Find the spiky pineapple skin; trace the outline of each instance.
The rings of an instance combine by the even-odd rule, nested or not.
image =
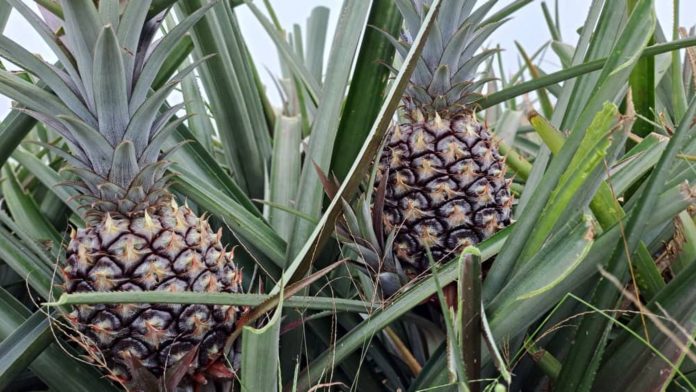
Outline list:
[[[429,268],[428,247],[435,261],[445,261],[451,259],[466,246],[478,243],[510,223],[512,200],[509,189],[511,180],[505,178],[504,159],[500,156],[493,138],[484,124],[479,123],[471,112],[463,111],[451,116],[415,109],[406,111],[405,122],[391,129],[380,161],[379,174],[388,173],[383,217],[386,230],[396,230],[396,236],[393,247],[394,253],[408,277],[412,279]]]
[[[113,218],[107,214],[100,223],[75,231],[67,248],[67,260],[63,269],[66,293],[103,291],[240,292],[242,275],[233,262],[232,252],[227,252],[221,244],[220,235],[213,232],[206,220],[199,218],[187,207],[165,204],[156,208],[152,214],[140,214],[134,217]],[[76,329],[86,338],[87,344],[101,356],[112,376],[124,382],[131,381],[129,356],[138,360],[155,376],[161,377],[167,369],[192,350],[198,348],[198,352],[190,367],[194,372],[204,369],[220,358],[226,339],[232,331],[240,311],[238,307],[217,305],[139,304],[76,305],[68,318]]]

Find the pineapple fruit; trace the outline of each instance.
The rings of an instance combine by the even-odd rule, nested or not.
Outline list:
[[[383,211],[385,231],[395,233],[392,250],[405,274],[404,280],[411,280],[429,268],[428,248],[436,261],[445,261],[454,258],[465,246],[478,243],[509,224],[513,200],[510,193],[510,179],[506,179],[504,160],[497,151],[496,144],[486,125],[477,120],[472,104],[478,97],[476,92],[486,80],[476,80],[477,67],[494,52],[490,50],[475,54],[485,39],[505,21],[482,24],[485,16],[496,1],[488,1],[473,11],[475,1],[445,1],[442,6],[402,100],[403,121],[390,130],[379,164],[378,182],[387,175]],[[400,40],[390,38],[403,55],[418,32],[430,2],[426,0],[398,0],[397,4],[404,18],[406,28]]]
[[[164,15],[146,18],[151,1],[111,2],[112,7],[89,0],[62,1],[64,36],[59,37],[20,0],[8,0],[45,36],[54,40],[53,49],[61,63],[59,68],[43,62],[7,38],[2,37],[2,56],[38,77],[48,88],[42,90],[8,71],[0,70],[0,81],[26,111],[62,136],[69,145],[70,154],[54,146],[46,146],[65,159],[78,179],[72,186],[78,191],[87,226],[72,231],[67,249],[67,261],[62,268],[66,293],[103,291],[238,292],[241,287],[241,274],[221,240],[221,232],[215,233],[205,219],[197,216],[186,206],[178,206],[168,189],[167,154],[161,151],[163,142],[181,120],[171,121],[179,106],[160,112],[169,93],[192,66],[153,92],[155,78],[167,55],[190,26],[203,16],[208,7],[202,8],[183,21],[155,44],[154,38]],[[67,318],[80,336],[89,353],[107,370],[108,376],[135,390],[150,390],[154,379],[171,389],[171,374],[176,374],[183,385],[206,382],[206,375],[231,377],[233,372],[225,367],[225,344],[241,310],[234,306],[150,304],[100,304],[75,306]],[[173,371],[175,365],[184,371]]]

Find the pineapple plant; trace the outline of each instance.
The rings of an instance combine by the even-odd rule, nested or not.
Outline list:
[[[488,1],[474,10],[475,2],[444,2],[433,27],[438,33],[429,37],[402,98],[402,121],[390,130],[380,160],[378,181],[387,176],[382,215],[386,232],[395,232],[393,251],[406,275],[405,280],[411,280],[429,269],[428,249],[436,262],[453,259],[467,246],[479,243],[510,223],[513,199],[510,193],[511,179],[505,179],[506,167],[493,136],[485,124],[479,121],[475,112],[475,102],[480,96],[479,89],[489,79],[479,77],[478,67],[494,54],[493,50],[478,51],[483,43],[505,20],[486,24],[482,23],[496,1]],[[400,40],[392,39],[395,46],[405,52],[420,29],[431,2],[421,0],[396,2],[406,22]]]
[[[111,14],[104,13],[104,1],[99,8],[91,1],[62,2],[64,34],[53,48],[60,61],[60,68],[35,60],[26,50],[4,38],[2,56],[34,74],[48,87],[41,102],[22,95],[30,83],[4,70],[1,83],[27,114],[41,121],[68,141],[70,154],[55,146],[46,145],[66,160],[75,179],[67,185],[75,190],[87,224],[70,232],[65,264],[61,268],[65,293],[116,291],[211,292],[239,292],[242,276],[230,252],[221,241],[221,233],[213,231],[206,218],[197,216],[188,206],[179,206],[167,188],[170,180],[166,170],[172,163],[162,145],[171,132],[182,120],[172,120],[180,105],[161,111],[160,107],[180,79],[194,68],[190,66],[163,86],[152,91],[156,75],[177,41],[210,7],[202,8],[158,41],[153,40],[166,12],[147,17],[150,2],[130,1],[121,10],[116,2]],[[234,373],[227,368],[224,352],[227,338],[234,328],[240,309],[234,306],[186,304],[98,304],[76,306],[66,317],[80,337],[76,338],[94,359],[105,368],[109,377],[136,390],[144,390],[153,377],[164,380],[167,371],[177,373],[183,384],[204,383],[207,373],[230,378]],[[10,1],[15,8],[31,19],[32,11],[20,1]]]

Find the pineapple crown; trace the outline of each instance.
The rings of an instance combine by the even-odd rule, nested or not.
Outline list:
[[[71,184],[98,215],[109,212],[127,215],[150,208],[169,195],[166,189],[167,152],[160,151],[165,139],[183,120],[170,121],[182,105],[162,109],[170,92],[198,63],[184,69],[157,89],[154,85],[160,71],[176,45],[192,25],[199,20],[213,3],[196,11],[158,40],[153,40],[167,11],[148,18],[151,0],[127,1],[101,0],[97,6],[93,0],[70,0],[61,2],[63,16],[55,30],[45,21],[20,0],[7,0],[13,7],[26,18],[58,58],[58,65],[47,63],[5,36],[0,36],[0,55],[41,80],[36,85],[14,73],[0,69],[0,92],[18,102],[21,110],[42,122],[62,136],[69,146],[70,154],[57,146],[45,145],[69,163],[70,170],[80,179]]]
[[[443,2],[420,57],[404,95],[403,102],[407,112],[416,109],[452,115],[469,110],[469,106],[481,97],[477,92],[489,79],[476,79],[478,66],[497,51],[492,49],[475,54],[487,38],[500,26],[508,20],[490,21],[483,20],[498,0],[489,0],[473,11],[476,0],[450,1]],[[428,11],[431,0],[395,0],[404,20],[404,28],[400,39],[388,37],[401,57],[405,58],[410,48],[413,39],[418,33]]]
[[[410,281],[394,252],[393,248],[396,232],[392,231],[387,232],[382,215],[385,201],[388,173],[382,176],[378,186],[374,189],[375,177],[371,176],[368,182],[369,188],[377,190],[373,197],[372,190],[360,195],[353,206],[345,200],[341,200],[343,215],[336,221],[336,232],[337,238],[343,246],[350,260],[363,272],[368,276],[373,277],[375,286],[364,292],[369,293],[375,288],[382,299],[386,299],[394,294]],[[336,178],[332,180],[315,164],[315,169],[322,183],[325,193],[329,199],[335,198],[341,183]]]

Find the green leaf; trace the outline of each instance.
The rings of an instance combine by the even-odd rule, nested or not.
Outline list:
[[[116,31],[118,29],[120,9],[119,0],[103,0],[99,2],[98,9],[99,15],[100,13],[102,23],[105,25],[111,24]]]
[[[242,372],[240,382],[243,391],[272,391],[278,389],[280,383],[278,375],[281,321],[283,302],[283,293],[281,292],[278,306],[274,312],[273,316],[263,328],[258,329],[247,326],[244,327],[242,335],[242,351],[241,366]]]
[[[447,335],[446,342],[446,348],[448,380],[451,384],[457,385],[458,390],[464,392],[469,392],[468,384],[469,380],[466,372],[463,355],[463,347],[460,347],[460,341],[458,333],[455,329],[455,322],[454,308],[450,308],[447,303],[442,287],[438,277],[438,268],[430,254],[429,257],[432,274],[435,283],[436,291],[444,321]],[[462,325],[458,322],[457,325]]]
[[[551,47],[554,51],[561,61],[563,68],[569,68],[572,61],[573,56],[575,48],[570,45],[558,41],[554,41],[551,43]]]
[[[298,193],[296,197],[298,210],[312,217],[320,216],[323,196],[323,188],[314,165],[318,166],[324,173],[330,169],[332,151],[338,129],[345,93],[351,73],[351,69],[354,57],[370,6],[370,2],[346,2],[343,7],[332,46],[326,79],[323,89],[321,101],[318,105],[317,112],[312,125],[311,136],[299,182]],[[295,223],[291,238],[288,243],[287,254],[288,260],[292,260],[303,247],[314,229],[310,222],[298,219]]]
[[[696,334],[696,311],[693,306],[696,301],[696,287],[693,283],[696,278],[696,265],[692,264],[659,292],[643,311],[648,312],[653,316],[638,315],[634,316],[627,329],[623,331],[607,349],[607,355],[597,375],[596,385],[600,385],[608,390],[643,391],[660,391],[665,389],[675,375],[688,350],[693,346],[693,338]],[[643,334],[643,326],[641,317],[646,318],[648,341]],[[681,376],[681,381],[689,381]],[[696,388],[692,383],[689,388]],[[692,350],[690,358],[694,358]]]
[[[0,251],[3,256],[4,263],[10,267],[16,274],[20,276],[42,297],[48,298],[53,284],[53,271],[48,265],[38,262],[38,258],[31,249],[20,241],[9,232],[4,226],[0,225]]]
[[[16,160],[23,168],[27,170],[33,175],[49,190],[61,199],[64,203],[70,207],[74,214],[80,216],[82,212],[79,208],[79,204],[74,199],[76,192],[62,184],[62,180],[59,174],[35,156],[25,151],[18,149],[13,152],[12,158]]]
[[[541,78],[541,72],[537,67],[519,42],[515,41],[517,48],[525,62],[526,65],[533,80]],[[551,116],[553,112],[553,107],[547,93],[546,89],[540,89],[536,91],[539,101],[539,102],[543,112],[546,116]]]
[[[193,41],[189,35],[185,35],[172,50],[163,65],[153,83],[154,88],[156,89],[160,86],[163,86],[175,73],[177,69],[184,71],[191,63],[186,60],[194,49],[194,45]],[[195,78],[192,74],[187,77],[183,78],[182,85],[186,80],[195,79]]]
[[[171,293],[156,291],[148,291],[132,292],[97,292],[64,294],[56,301],[43,304],[50,307],[81,304],[134,303],[186,304],[223,305],[230,305],[256,307],[275,297],[266,294],[230,293],[217,293],[185,292]],[[292,296],[284,300],[282,306],[288,308],[295,308],[315,310],[332,310],[340,312],[352,312],[357,313],[374,311],[380,305],[362,301],[331,297],[311,296]]]
[[[143,104],[161,68],[171,53],[177,46],[179,42],[192,26],[196,24],[215,3],[209,3],[204,5],[187,17],[180,21],[178,25],[166,33],[149,55],[141,71],[133,89],[129,103],[129,110],[132,114]]]
[[[578,64],[566,69],[552,73],[540,78],[508,87],[477,101],[477,105],[484,109],[532,91],[542,88],[602,69],[609,58],[601,58],[599,59]],[[641,56],[652,56],[696,45],[696,37],[692,37],[655,45],[646,48],[642,51]]]
[[[606,182],[602,182],[590,203],[590,207],[598,221],[603,228],[609,227],[617,222],[624,214],[620,205],[614,196],[612,190]],[[539,116],[536,112],[529,113],[529,121],[547,146],[554,155],[559,153],[565,141],[565,136],[543,117]]]
[[[125,140],[117,145],[114,154],[112,165],[109,174],[109,181],[127,190],[132,181],[140,170],[137,159],[134,145],[131,141]]]
[[[26,233],[37,241],[49,241],[55,249],[58,249],[62,240],[61,236],[41,212],[38,206],[32,196],[25,193],[10,166],[5,164],[3,172],[5,179],[2,183],[2,193],[8,208],[18,226]]]
[[[239,187],[251,198],[262,198],[264,194],[264,184],[268,162],[271,154],[270,131],[264,115],[262,103],[260,98],[263,93],[257,87],[244,41],[241,36],[236,18],[226,2],[221,2],[216,4],[204,18],[194,26],[191,32],[196,48],[193,53],[194,59],[200,59],[206,56],[213,56],[200,67],[201,84],[209,101],[211,113],[216,123],[228,166],[232,172]],[[195,0],[176,3],[181,15],[195,15],[205,1]]]
[[[365,31],[356,63],[354,73],[342,113],[341,119],[335,141],[330,172],[340,180],[344,179],[358,154],[382,103],[390,74],[389,68],[383,64],[392,64],[395,51],[393,45],[386,39],[381,31],[394,36],[398,35],[402,20],[400,13],[393,1],[375,1],[368,17],[368,27]]]
[[[58,118],[64,126],[68,128],[78,144],[77,148],[84,152],[87,156],[95,173],[103,178],[107,177],[111,166],[114,150],[104,136],[95,129],[76,118],[71,116],[59,116]]]
[[[12,6],[8,3],[7,2],[3,2],[0,6],[0,31],[4,31],[10,16],[12,10]]]
[[[24,113],[14,110],[5,117],[0,125],[0,165],[4,165],[7,160],[19,144],[24,138],[33,128],[37,122],[35,119]]]
[[[307,22],[307,41],[305,55],[305,63],[309,72],[313,75],[315,79],[320,85],[323,77],[324,52],[330,9],[322,6],[313,8]]]
[[[498,324],[501,318],[510,318],[511,310],[521,305],[519,304],[534,297],[542,295],[558,285],[572,273],[587,256],[594,241],[594,235],[591,217],[583,216],[579,224],[574,224],[561,230],[536,254],[532,260],[510,277],[509,281],[490,303],[487,309],[492,324]]]
[[[14,9],[26,19],[28,23],[38,34],[56,56],[59,63],[66,71],[70,75],[71,79],[77,81],[81,80],[80,75],[66,53],[62,48],[60,42],[56,37],[55,32],[46,24],[44,20],[35,14],[25,3],[20,0],[7,0],[7,3],[10,3]],[[78,83],[76,87],[82,96],[86,96],[86,92],[82,83]]]
[[[696,110],[696,99],[693,99],[682,121],[667,146],[660,160],[648,179],[639,199],[636,209],[632,214],[625,230],[625,240],[617,244],[607,266],[607,271],[622,282],[626,280],[628,272],[626,267],[628,258],[633,254],[650,222],[645,222],[651,210],[655,207],[658,193],[665,185],[667,175],[671,167],[677,152],[687,138],[693,126],[692,120]],[[599,364],[602,354],[609,324],[606,320],[599,318],[584,317],[580,325],[577,336],[562,370],[558,381],[559,385],[570,390],[588,390],[593,384],[594,373]],[[609,281],[605,280],[600,282],[592,298],[592,304],[601,310],[615,306],[618,297],[614,287]],[[640,5],[652,15],[652,2],[646,1]],[[582,373],[577,372],[578,367],[589,368],[590,372]],[[640,14],[640,9],[636,8],[633,15]]]
[[[480,252],[474,247],[463,251],[458,260],[459,266],[459,274],[457,290],[458,294],[458,315],[459,345],[470,388],[475,391],[480,389],[478,381],[481,377],[481,344],[483,339],[482,316],[483,305],[481,299],[481,269]]]
[[[647,136],[652,131],[654,127],[649,121],[655,120],[653,114],[655,110],[655,61],[654,57],[642,57],[637,62],[630,76],[629,83],[632,94],[632,98],[636,113],[644,118],[637,118],[633,128],[633,133],[641,137]],[[638,0],[627,0],[627,7],[630,13],[637,5]],[[654,36],[650,38],[649,45],[654,44],[655,40]]]
[[[672,91],[672,106],[674,113],[674,119],[678,119],[682,117],[686,110],[687,104],[687,100],[685,92],[685,87],[682,81],[682,75],[681,56],[680,51],[674,50],[671,54],[672,60],[670,70],[670,75]],[[679,40],[680,14],[679,0],[674,0],[673,5],[673,19],[672,40]]]
[[[207,152],[213,152],[213,145],[212,137],[216,134],[213,125],[212,120],[208,114],[207,105],[202,96],[200,91],[197,77],[192,74],[183,79],[181,86],[182,94],[186,110],[186,115],[189,117],[187,122],[190,131]],[[190,63],[184,62],[184,66]],[[190,40],[192,47],[194,43]]]
[[[205,149],[188,128],[181,124],[163,147],[169,149],[175,148],[172,157],[179,172],[188,177],[194,178],[204,185],[203,189],[215,189],[223,192],[232,198],[249,212],[260,218],[261,214],[240,187],[220,165],[210,153]],[[175,116],[171,121],[179,121]],[[169,110],[166,104],[163,110]]]
[[[696,223],[687,211],[684,211],[679,214],[678,218],[677,229],[683,237],[682,249],[677,258],[672,264],[671,267],[673,273],[678,274],[685,269],[691,264],[696,263]]]
[[[647,137],[640,143],[632,148],[617,164],[617,169],[608,180],[617,196],[621,195],[638,181],[656,165],[666,146],[669,139],[661,135],[653,133]]]
[[[50,328],[49,320],[44,312],[39,310],[25,321],[0,343],[0,388],[4,390],[11,384],[12,380],[33,362],[53,340],[53,334]]]
[[[291,237],[295,216],[288,212],[272,206],[277,205],[294,209],[301,167],[300,145],[301,141],[301,122],[299,117],[288,117],[281,115],[276,118],[276,124],[273,156],[271,163],[271,171],[269,197],[271,203],[271,208],[269,216],[269,223],[286,242]]]
[[[652,257],[646,245],[642,242],[641,242],[631,261],[633,263],[634,269],[635,279],[640,291],[641,296],[648,300],[652,299],[665,285],[665,282],[655,261]]]
[[[92,366],[78,361],[73,358],[77,353],[72,350],[68,351],[54,344],[45,349],[28,367],[38,377],[52,390],[63,392],[86,392],[101,391],[110,392],[119,390],[110,383]],[[33,314],[5,290],[0,287],[0,339],[5,339],[18,329]]]
[[[94,96],[97,115],[99,119],[99,130],[113,146],[119,143],[122,139],[130,120],[126,83],[127,83],[120,45],[112,26],[105,26],[101,31],[96,43],[94,60],[93,79]]]
[[[21,104],[41,112],[53,115],[66,115],[71,113],[70,109],[54,95],[44,90],[5,70],[0,70],[0,92],[8,97],[17,101]]]
[[[315,104],[319,104],[321,88],[318,82],[304,65],[304,61],[296,55],[285,39],[272,23],[262,13],[251,1],[244,0],[246,4],[273,41],[276,47],[283,59],[283,63],[288,66],[299,80],[301,80],[311,99]]]
[[[0,56],[30,72],[42,80],[60,99],[64,104],[81,117],[93,124],[96,124],[96,120],[78,96],[73,91],[66,81],[69,77],[61,70],[48,64],[19,44],[4,36],[0,36]]]
[[[94,109],[94,99],[95,91],[93,85],[93,55],[96,41],[99,35],[101,28],[99,24],[101,19],[94,4],[91,0],[77,0],[62,3],[65,37],[68,42],[81,78],[76,80],[82,81],[85,98],[90,109]]]
[[[123,65],[126,77],[126,83],[129,95],[129,97],[132,89],[135,60],[135,54],[138,50],[138,45],[143,26],[145,22],[147,14],[147,10],[151,3],[151,0],[144,0],[140,1],[130,1],[126,3],[118,28],[117,33],[118,41],[121,45],[123,51],[122,58]]]

